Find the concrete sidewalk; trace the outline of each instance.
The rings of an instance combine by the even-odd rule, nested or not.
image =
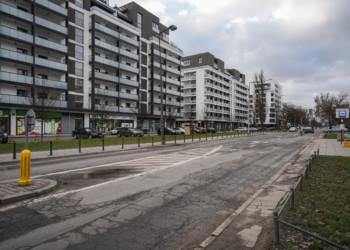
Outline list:
[[[335,139],[323,139],[322,138],[321,143],[319,148],[320,150],[319,154],[321,155],[340,156],[346,156],[350,157],[350,147],[344,147],[344,141],[342,144],[338,141]]]

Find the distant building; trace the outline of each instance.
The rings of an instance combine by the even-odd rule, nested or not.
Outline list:
[[[184,57],[182,70],[183,74],[182,82],[183,84],[183,122],[193,122],[199,126],[213,126],[220,129],[233,128],[246,125],[248,121],[248,88],[245,83],[245,75],[234,69],[226,69],[223,61],[215,57],[209,53],[203,53]]]
[[[282,111],[282,94],[283,92],[281,84],[276,81],[277,80],[269,79],[264,82],[265,89],[266,117],[264,124],[267,127],[274,127],[279,128],[282,124],[281,109]],[[255,125],[260,125],[260,122],[257,109],[255,104],[256,98],[256,91],[260,91],[255,89],[255,82],[252,82],[249,84],[250,88],[250,94],[249,101],[250,105],[249,116],[249,120],[250,124]]]

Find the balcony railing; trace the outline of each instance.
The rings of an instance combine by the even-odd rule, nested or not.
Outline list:
[[[35,84],[39,86],[48,87],[56,88],[64,90],[67,90],[67,83],[65,82],[58,81],[54,80],[38,78],[35,78]]]
[[[5,81],[16,83],[19,83],[31,85],[33,84],[33,77],[21,75],[18,74],[1,71],[0,74],[0,80]]]
[[[120,112],[127,113],[138,113],[138,109],[136,108],[121,107],[119,109]]]
[[[129,43],[130,44],[131,44],[137,47],[139,46],[139,42],[138,41],[131,38],[125,35],[122,34],[121,33],[119,38],[124,41]]]
[[[130,86],[135,87],[139,87],[139,83],[136,81],[123,78],[119,78],[119,83],[120,83]]]
[[[25,20],[31,22],[33,22],[33,15],[26,12],[18,9],[9,5],[5,4],[1,2],[0,3],[0,11],[11,15],[16,17],[17,18]]]
[[[153,103],[158,104],[162,103],[161,102],[161,99],[157,98],[154,98],[153,101]],[[163,101],[163,103],[164,103],[164,102]]]
[[[35,0],[36,5],[37,4],[45,7],[61,14],[67,16],[68,12],[66,8],[60,6],[50,1],[44,0]],[[32,2],[34,1],[32,0],[31,0]]]
[[[67,64],[65,64],[53,61],[50,60],[37,57],[35,59],[35,64],[38,65],[45,67],[47,67],[64,71],[67,71]]]
[[[121,55],[127,56],[129,58],[136,59],[134,60],[139,60],[139,55],[136,54],[123,49],[119,49],[121,50],[119,51]]]
[[[26,55],[24,54],[9,50],[4,49],[0,49],[0,57],[1,57],[18,61],[31,64],[33,63],[33,56]]]
[[[116,76],[111,74],[107,74],[98,72],[95,72],[95,77],[101,79],[115,82],[117,83],[119,78]],[[89,76],[92,77],[92,72],[89,72]]]
[[[139,69],[135,67],[130,66],[122,63],[119,63],[119,68],[123,70],[124,70],[137,74],[139,73]]]
[[[181,92],[173,90],[166,89],[166,93],[169,94],[179,96],[181,96]]]
[[[95,110],[105,111],[110,112],[118,112],[119,106],[104,105],[96,104],[95,105]]]
[[[33,42],[33,36],[23,32],[18,31],[14,29],[9,28],[1,25],[0,28],[0,34],[4,35],[20,40],[25,41],[31,43]]]
[[[134,100],[138,100],[138,95],[134,94],[125,93],[123,92],[119,92],[119,96],[120,98],[124,98]]]
[[[47,28],[51,29],[52,30],[57,31],[64,34],[67,34],[67,28],[61,25],[57,24],[54,23],[44,19],[37,16],[35,16],[35,23]]]
[[[117,53],[119,53],[119,47],[115,46],[105,42],[101,41],[97,39],[95,39],[95,45],[114,52]],[[89,44],[91,45],[92,44],[91,41],[93,40],[89,40]]]
[[[108,59],[104,58],[100,56],[95,55],[95,62],[104,64],[110,66],[118,68],[119,67],[119,63],[115,61]],[[90,56],[90,61],[92,60],[92,56]]]
[[[28,97],[17,96],[11,95],[0,94],[0,103],[14,104],[23,105],[32,105],[32,98]],[[54,100],[48,99],[46,100],[38,99],[36,97],[35,102],[37,106],[42,105],[53,107],[62,108],[67,108],[67,101],[58,100]],[[42,102],[43,100],[43,104]]]
[[[47,47],[56,50],[66,53],[68,52],[67,46],[54,42],[38,37],[35,37],[35,43],[44,47]]]
[[[99,30],[112,36],[116,38],[119,38],[120,34],[120,33],[114,30],[104,26],[100,24],[95,22],[95,26],[96,30]],[[91,24],[90,25],[91,27]]]
[[[94,88],[94,93],[98,95],[103,95],[107,96],[116,97],[117,99],[119,92],[117,91],[109,90],[98,88]],[[89,88],[89,94],[91,94],[91,88]]]

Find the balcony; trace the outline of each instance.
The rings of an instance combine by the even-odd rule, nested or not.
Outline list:
[[[95,22],[95,29],[102,32],[114,37],[115,38],[119,38],[120,34],[120,33],[114,30],[104,26],[100,24]],[[91,23],[90,26],[91,28]]]
[[[182,107],[181,102],[173,101],[166,101],[166,105],[179,106],[181,107],[181,105]]]
[[[136,108],[130,108],[124,107],[120,107],[119,110],[120,112],[127,113],[136,113],[134,114],[138,113],[138,109]]]
[[[50,60],[37,57],[35,59],[35,64],[40,66],[45,67],[51,68],[57,70],[63,71],[67,71],[67,64],[65,64],[58,62],[52,61]]]
[[[52,49],[60,52],[67,53],[68,51],[67,46],[54,42],[38,37],[35,37],[35,43],[40,46]]]
[[[119,92],[119,97],[122,98],[134,100],[138,100],[138,95],[134,94],[131,94],[123,92]]]
[[[136,54],[123,49],[119,49],[121,50],[119,51],[121,55],[123,55],[127,57],[135,60],[139,60],[139,55]]]
[[[139,87],[139,83],[136,81],[123,78],[119,78],[119,83],[130,86],[135,87]]]
[[[12,95],[8,95],[0,94],[0,103],[14,104],[23,105],[32,105],[32,98],[28,97],[16,96]],[[48,100],[44,100],[44,105],[47,106],[59,108],[67,108],[67,101],[55,100],[47,99]],[[35,99],[37,106],[41,105],[42,99]]]
[[[118,112],[119,107],[118,106],[114,106],[106,105],[95,104],[95,110],[100,111],[114,112]]]
[[[52,2],[45,0],[35,0],[35,4],[38,5],[40,5],[56,12],[59,13],[64,16],[67,16],[68,12],[66,8],[60,6]],[[34,1],[32,0],[31,0],[32,2]]]
[[[16,19],[20,19],[29,22],[33,22],[33,15],[6,4],[0,2],[0,12],[2,12],[15,17]]]
[[[153,89],[153,91],[157,92],[161,92],[161,88],[160,87],[154,86]]]
[[[125,35],[122,34],[121,33],[119,38],[124,41],[128,43],[137,47],[139,47],[139,43],[138,41],[131,38]]]
[[[96,95],[100,95],[113,97],[117,98],[119,93],[118,91],[109,90],[105,89],[98,88],[94,88],[94,92]],[[89,88],[89,94],[93,93],[90,91],[93,89]]]
[[[139,69],[135,67],[130,66],[122,63],[119,63],[119,68],[123,70],[124,70],[137,74],[139,73]]]
[[[172,84],[179,86],[181,86],[181,82],[180,81],[169,78],[166,78],[165,81]]]
[[[119,51],[120,49],[116,46],[109,44],[105,42],[103,42],[97,39],[95,39],[94,42],[95,42],[95,46],[97,46],[103,49],[105,49],[115,53],[119,53]],[[92,40],[89,40],[89,44],[92,45]]]
[[[0,58],[4,58],[20,62],[29,64],[33,64],[33,56],[31,56],[20,53],[13,51],[4,49],[0,49]]]
[[[153,114],[156,115],[161,115],[161,111],[157,110],[153,110]],[[164,111],[164,113],[165,113],[165,112]]]
[[[161,99],[157,98],[154,98],[153,101],[153,103],[157,104],[161,104]],[[163,101],[163,103],[164,103],[164,102]]]
[[[51,29],[51,30],[62,33],[66,35],[67,35],[67,28],[61,25],[57,24],[54,23],[46,20],[42,18],[36,16],[35,19],[35,23],[45,28]]]
[[[111,74],[107,74],[98,72],[95,72],[95,78],[96,78],[109,81],[117,83],[119,78],[116,76]],[[90,71],[89,76],[92,77],[92,72],[91,73]]]
[[[15,74],[17,73],[12,73],[1,71],[0,72],[0,80],[3,81],[15,83],[18,83],[32,85],[33,83],[33,77],[21,75]]]
[[[173,90],[166,89],[166,93],[169,94],[177,96],[181,96],[181,92]]]
[[[35,78],[35,84],[39,86],[55,88],[65,90],[67,90],[67,83],[65,82],[58,81],[54,80],[38,78]]]
[[[107,65],[108,66],[116,67],[117,68],[119,67],[119,63],[116,61],[104,58],[100,56],[95,55],[95,62]],[[92,61],[92,56],[90,56],[90,61]]]
[[[18,31],[14,29],[9,28],[1,25],[0,28],[0,34],[16,39],[27,42],[32,43],[33,43],[33,36],[23,32]]]
[[[196,96],[196,92],[185,92],[184,91],[183,96],[187,97],[188,96]]]

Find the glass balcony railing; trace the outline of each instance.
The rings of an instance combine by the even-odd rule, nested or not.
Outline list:
[[[160,104],[161,103],[161,99],[157,98],[154,98],[153,101],[153,103]],[[164,101],[163,103],[165,103]]]
[[[18,61],[32,64],[33,62],[33,56],[26,55],[21,53],[17,53],[17,52],[4,49],[0,49],[0,57],[1,57]]]
[[[119,107],[118,106],[114,106],[106,105],[95,104],[95,110],[105,111],[114,112],[118,112]]]
[[[156,115],[161,115],[161,111],[157,110],[153,110],[153,114]]]
[[[119,51],[121,55],[123,55],[136,60],[139,60],[139,55],[136,54],[123,49],[119,49],[121,50]]]
[[[115,97],[117,98],[118,97],[118,93],[120,92],[116,91],[110,90],[98,88],[94,88],[94,93],[98,95],[102,95],[107,96]],[[89,94],[91,94],[91,87],[89,90]]]
[[[46,47],[57,50],[62,52],[67,53],[68,49],[67,50],[67,46],[57,43],[38,37],[35,37],[35,43],[38,45],[42,45],[40,46]]]
[[[47,0],[35,0],[35,3],[57,12],[63,15],[67,16],[68,12],[67,9],[52,2]],[[32,2],[34,1],[32,0],[31,0]]]
[[[64,34],[67,34],[67,28],[61,25],[57,24],[54,23],[46,20],[37,16],[35,18],[35,23],[41,26],[48,28],[52,30],[57,31]]]
[[[95,56],[95,62],[100,63],[114,67],[119,68],[119,63],[115,61],[101,57],[102,56]],[[90,55],[90,60],[92,59]]]
[[[124,107],[120,107],[119,110],[120,112],[127,113],[138,113],[138,109],[136,108],[130,108]]]
[[[119,52],[120,49],[116,46],[109,44],[105,42],[103,42],[97,39],[95,39],[95,45],[100,47],[104,49],[106,49],[112,51],[116,53],[120,53]],[[91,44],[91,39],[90,41],[90,46]]]
[[[47,67],[60,70],[63,71],[67,71],[67,64],[65,64],[53,61],[50,60],[37,57],[35,59],[35,64],[40,66]]]
[[[182,73],[180,71],[174,68],[167,66],[166,65],[166,70],[175,74],[179,75]]]
[[[115,38],[119,38],[120,34],[120,33],[114,30],[104,26],[100,24],[95,22],[95,29],[103,32],[115,37]],[[90,26],[91,28],[91,23]]]
[[[67,83],[65,82],[58,81],[54,80],[38,78],[35,78],[35,84],[39,86],[48,87],[56,88],[64,90],[67,90]]]
[[[95,77],[101,79],[115,82],[119,82],[118,81],[119,78],[116,76],[108,74],[101,73],[99,72],[95,72]],[[90,74],[90,78],[92,74],[92,73],[91,71]]]
[[[137,47],[139,46],[139,42],[138,41],[131,38],[125,35],[122,34],[121,33],[119,38],[124,41],[129,43],[130,44],[131,44]]]
[[[1,71],[0,72],[0,80],[5,81],[17,83],[19,83],[31,85],[33,84],[33,77],[21,75],[18,74]]]
[[[0,26],[0,34],[14,38],[25,41],[33,43],[33,36],[25,33],[23,32],[18,31],[14,29],[9,28],[5,26]]]
[[[139,87],[139,83],[136,81],[123,78],[119,78],[119,83],[125,84],[126,85],[135,87]]]
[[[123,70],[124,70],[137,74],[139,73],[139,69],[135,67],[130,66],[122,63],[119,63],[119,68]]]
[[[181,86],[181,82],[180,81],[169,78],[166,78],[166,82],[176,85]]]
[[[159,87],[154,86],[153,88],[153,92],[154,91],[160,92],[161,90],[161,88]]]
[[[138,100],[138,95],[134,94],[125,93],[123,92],[119,92],[119,96],[120,98],[124,98],[134,100]]]
[[[175,96],[180,96],[181,94],[181,92],[173,90],[171,90],[167,89],[166,92],[168,94],[177,95]],[[194,93],[195,95],[195,92]]]
[[[0,94],[0,103],[16,104],[23,105],[33,105],[33,103],[32,98],[28,97],[18,96],[10,95]],[[35,99],[35,104],[38,105],[43,105],[53,107],[63,108],[67,108],[67,101],[58,100],[46,99],[48,100],[43,100],[44,102],[42,103],[42,99]]]
[[[0,11],[9,14],[18,18],[21,19],[31,22],[33,22],[33,15],[6,4],[0,2]]]

